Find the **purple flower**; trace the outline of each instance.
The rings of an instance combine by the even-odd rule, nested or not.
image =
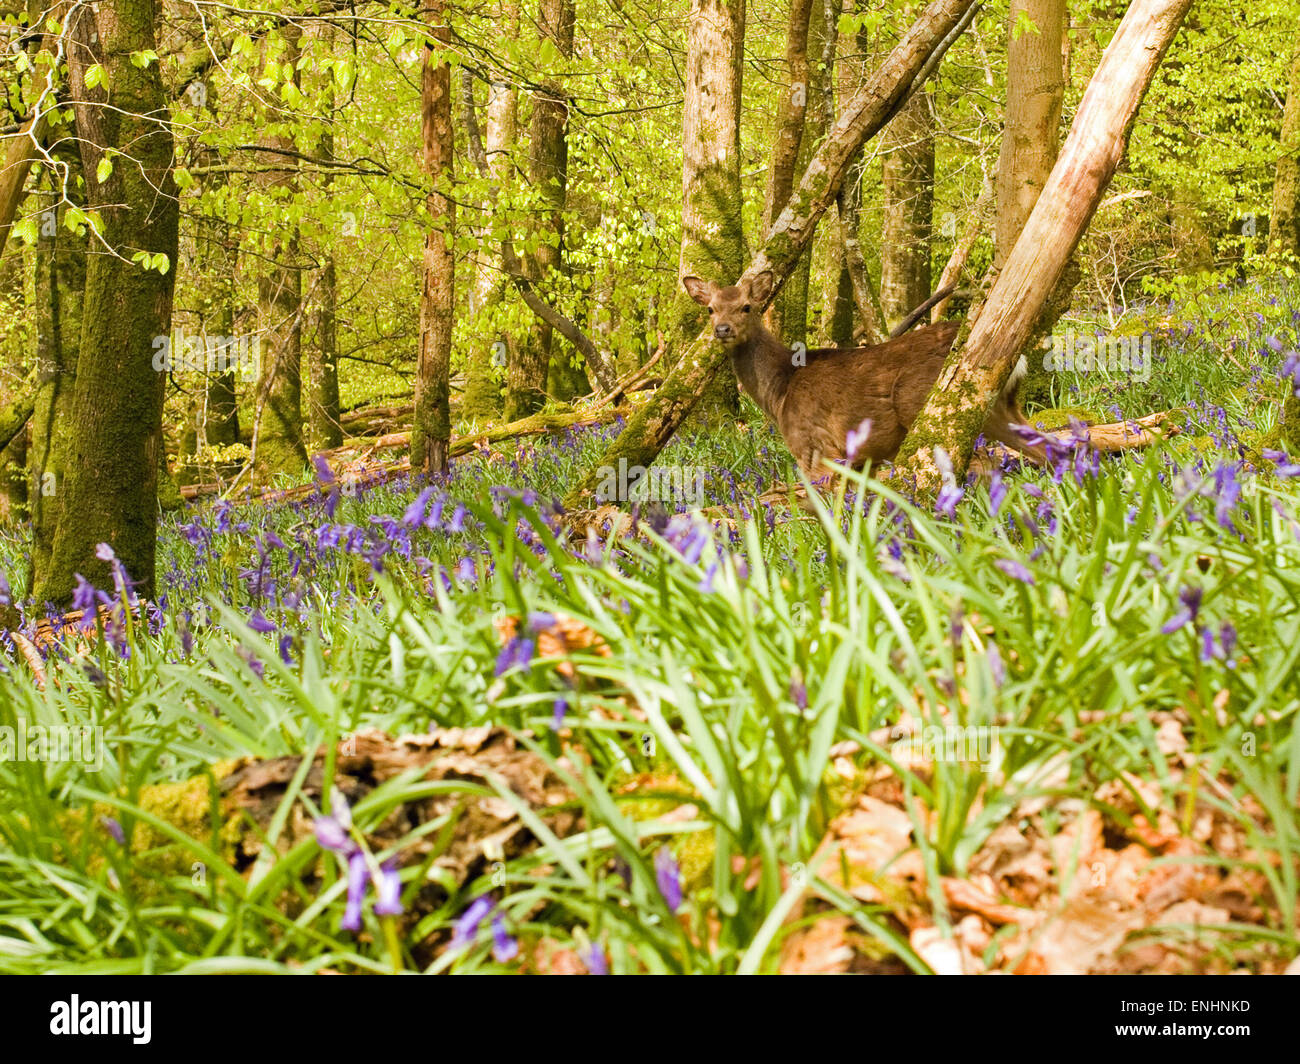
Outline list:
[[[1237,642],[1237,633],[1234,625],[1226,620],[1221,626],[1220,633],[1220,638],[1226,665],[1230,668],[1235,667],[1235,649]]]
[[[527,614],[526,626],[529,632],[536,633],[554,628],[556,624],[556,617],[553,613],[537,611]]]
[[[806,711],[808,707],[808,699],[806,687],[800,676],[796,674],[791,680],[789,686],[789,692],[791,700],[797,707],[800,711]]]
[[[379,878],[376,883],[377,897],[373,907],[375,914],[383,916],[398,916],[404,911],[401,901],[401,883],[395,860],[391,858],[381,866]]]
[[[1006,671],[1005,664],[996,643],[990,641],[987,646],[986,657],[995,687],[1001,688],[1006,683]]]
[[[340,924],[341,929],[354,932],[359,931],[362,925],[362,906],[369,877],[365,856],[358,848],[348,858],[348,871],[347,896],[344,915]]]
[[[409,506],[406,510],[401,523],[409,529],[422,522],[425,516],[429,501],[436,490],[431,486],[425,488]]]
[[[563,698],[557,698],[554,703],[553,712],[552,728],[557,731],[563,726],[564,720],[569,708],[568,702]]]
[[[276,626],[267,620],[260,609],[255,609],[249,619],[248,624],[249,628],[254,631],[260,633],[269,633],[276,630]]]
[[[314,819],[314,830],[318,842],[323,848],[342,855],[349,856],[357,850],[357,845],[348,832],[348,828],[338,816],[326,815]]]
[[[1186,587],[1179,591],[1179,598],[1183,608],[1161,627],[1161,632],[1167,635],[1195,621],[1199,611],[1203,592],[1200,588]]]
[[[317,473],[319,481],[323,484],[327,485],[335,483],[335,476],[327,460],[324,455],[319,453],[313,456],[312,461]]]
[[[1274,463],[1277,467],[1275,471],[1277,476],[1285,478],[1300,476],[1300,464],[1291,461],[1286,451],[1265,449],[1262,453],[1264,458]]]
[[[997,517],[1009,491],[1000,470],[994,470],[991,479],[989,491],[991,515]]]
[[[964,496],[964,490],[955,486],[945,485],[940,491],[935,503],[935,511],[937,515],[951,519],[956,518],[956,509],[958,504]]]
[[[580,957],[590,975],[609,975],[608,961],[604,950],[594,943],[581,952]]]
[[[533,640],[523,637],[517,636],[510,639],[499,654],[495,665],[494,676],[499,677],[518,665],[522,669],[527,669],[533,659],[534,645]]]
[[[997,559],[994,564],[997,568],[1007,576],[1029,585],[1035,585],[1035,578],[1025,565],[1012,559]]]
[[[123,828],[118,820],[109,816],[101,816],[100,819],[101,824],[118,845],[124,845],[126,840]]]
[[[851,464],[855,461],[859,452],[868,440],[872,423],[872,418],[864,418],[857,427],[848,431],[845,442],[846,457]]]
[[[660,848],[656,853],[654,861],[657,886],[670,911],[676,913],[683,903],[683,897],[680,867],[666,846]]]
[[[491,926],[493,941],[493,956],[496,961],[503,964],[517,956],[519,951],[518,941],[508,934],[502,913],[498,910],[493,917]]]
[[[449,948],[456,950],[465,948],[475,940],[482,922],[496,906],[490,895],[482,895],[471,903],[454,925],[453,936]]]
[[[1215,516],[1219,525],[1226,530],[1235,532],[1231,517],[1240,496],[1241,488],[1237,476],[1240,464],[1220,462],[1212,475],[1216,491]]]

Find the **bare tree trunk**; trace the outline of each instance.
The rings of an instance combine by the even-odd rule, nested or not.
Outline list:
[[[450,66],[441,53],[451,42],[446,0],[437,0],[426,10],[430,38],[426,43],[421,102],[424,168],[431,186],[427,202],[431,221],[425,244],[415,405],[411,442],[411,470],[418,475],[442,474],[449,469],[450,423],[450,357],[453,326],[455,268],[454,245],[455,208],[450,189],[454,174],[454,136]]]
[[[322,248],[322,264],[313,285],[312,314],[314,338],[307,351],[307,426],[308,444],[313,453],[334,448],[343,443],[339,393],[337,349],[337,280],[333,246]],[[325,71],[320,90],[327,119],[319,147],[320,158],[330,161],[334,159],[334,128],[335,110],[332,71]],[[327,54],[333,49],[333,29],[331,23],[322,23],[312,29]],[[333,176],[327,171],[322,179],[323,194],[328,198]]]
[[[745,0],[693,0],[687,30],[686,84],[683,123],[683,191],[682,232],[678,277],[693,275],[715,278],[726,285],[739,276],[746,254],[742,217],[743,195],[740,180],[740,122],[745,14]],[[702,309],[679,290],[673,305],[673,350],[681,350],[702,325]],[[707,409],[738,410],[737,389],[724,381],[711,391]]]
[[[934,175],[934,122],[928,92],[917,92],[907,107],[891,122],[884,135],[882,176],[884,215],[881,238],[881,301],[887,325],[893,326],[928,298],[931,292],[931,240]]]
[[[494,81],[489,88],[486,112],[484,164],[496,190],[483,209],[489,213],[499,198],[500,191],[511,178],[512,164],[511,155],[516,147],[518,99],[516,89],[504,81]],[[517,341],[510,335],[490,339],[485,350],[475,350],[470,353],[466,372],[467,383],[462,412],[469,418],[489,418],[501,412],[501,393],[492,372],[494,366],[506,366],[510,360],[509,352]],[[471,315],[476,317],[501,301],[506,289],[502,251],[483,240],[479,248],[471,298]],[[519,32],[519,8],[517,0],[508,0],[503,6],[502,15],[508,40],[517,40]]]
[[[760,273],[771,271],[777,286],[785,282],[815,231],[816,222],[834,201],[854,156],[891,118],[936,67],[947,47],[961,34],[976,11],[976,0],[932,0],[864,87],[847,106],[816,155],[762,247],[739,279],[747,283]],[[711,330],[705,330],[691,343],[649,403],[638,409],[625,429],[563,501],[568,510],[582,510],[599,486],[599,467],[627,458],[629,465],[650,465],[727,361],[726,350],[713,341]]]
[[[154,597],[158,471],[163,458],[161,421],[165,375],[154,369],[155,338],[169,335],[180,215],[173,178],[174,144],[158,63],[136,66],[132,57],[157,46],[158,6],[151,0],[102,0],[98,13],[98,57],[107,74],[108,106],[90,119],[91,107],[74,103],[85,160],[120,151],[111,173],[101,183],[92,166],[85,169],[88,203],[102,215],[104,243],[121,254],[88,255],[83,330],[74,397],[75,426],[50,566],[33,591],[38,602],[69,603],[79,572],[98,587],[112,587],[111,564],[96,554],[97,543],[110,543],[145,598]],[[167,258],[167,271],[147,270],[128,259],[136,251]]]
[[[936,495],[943,484],[934,448],[945,450],[959,476],[966,470],[976,438],[993,403],[998,400],[1014,362],[1030,336],[1124,154],[1131,125],[1159,65],[1192,0],[1133,0],[1087,89],[1063,149],[1032,212],[977,315],[964,344],[955,347],[899,454],[897,475],[927,498]]]
[[[302,277],[297,226],[287,221],[278,224],[289,231],[288,237],[275,239],[268,264],[258,279],[258,305],[260,328],[260,360],[254,428],[254,481],[263,485],[276,473],[297,473],[306,463],[301,397],[302,387]],[[277,201],[290,202],[298,190],[298,164],[288,153],[294,151],[293,137],[278,133],[263,136],[259,145],[273,150],[255,156],[269,169],[257,177],[261,186]],[[302,28],[290,23],[281,30],[285,49],[279,58],[265,61],[293,65],[295,85],[298,78],[296,67]]]
[[[1007,36],[1008,62],[1007,91],[1002,142],[996,182],[995,265],[1005,262],[1033,208],[1058,156],[1060,118],[1065,86],[1062,43],[1065,35],[1066,0],[1011,0]],[[1051,379],[1038,346],[1069,304],[1080,273],[1077,264],[1066,270],[1026,344],[1027,372],[1019,393],[1024,401],[1044,406],[1051,398]],[[1024,15],[1031,19],[1037,31],[1016,32]]]
[[[1300,46],[1297,46],[1291,65],[1288,90],[1283,119],[1273,193],[1270,227],[1269,252],[1274,258],[1285,259],[1300,256],[1300,156]]]
[[[551,230],[556,239],[555,247],[545,241],[525,262],[525,274],[534,285],[559,266],[562,260],[564,209],[567,197],[567,137],[568,103],[564,88],[556,78],[547,78],[534,96],[529,158],[529,179],[538,190],[544,206],[539,228]],[[506,415],[511,421],[540,409],[545,400],[553,341],[551,325],[539,322],[520,340],[508,373]],[[562,58],[572,58],[574,38],[574,0],[540,0],[538,27],[543,40],[550,41]]]

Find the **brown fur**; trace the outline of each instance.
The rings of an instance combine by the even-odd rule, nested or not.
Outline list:
[[[870,418],[870,432],[854,456],[855,467],[894,458],[925,401],[959,332],[956,322],[929,326],[874,346],[849,349],[809,349],[799,365],[793,352],[764,327],[760,314],[771,293],[772,274],[763,272],[748,286],[721,287],[694,277],[684,278],[685,288],[696,301],[709,308],[715,337],[728,348],[739,384],[775,422],[802,471],[812,480],[827,474],[824,462],[844,460],[848,434]],[[983,434],[1041,462],[1042,450],[1024,443],[1010,427],[1025,420],[1016,403],[1014,384],[990,410]]]

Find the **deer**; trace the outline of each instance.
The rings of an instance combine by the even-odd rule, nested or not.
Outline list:
[[[714,337],[727,349],[740,386],[775,423],[804,476],[816,483],[827,476],[826,462],[846,462],[856,468],[893,459],[938,377],[959,330],[957,322],[942,322],[908,332],[930,308],[952,292],[940,291],[907,316],[883,343],[859,348],[821,348],[796,351],[782,343],[764,324],[761,316],[775,289],[773,273],[763,270],[746,283],[724,286],[690,275],[682,279],[689,297],[708,309]],[[1019,366],[989,413],[983,428],[985,438],[1001,442],[1039,465],[1046,457],[1042,447],[1022,439],[1012,426],[1026,422],[1016,398],[1024,366]]]

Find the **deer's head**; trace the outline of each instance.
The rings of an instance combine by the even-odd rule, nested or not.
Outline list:
[[[714,337],[726,346],[746,344],[761,325],[762,312],[772,294],[774,278],[770,271],[762,271],[749,282],[723,287],[695,276],[683,277],[683,285],[690,296],[698,303],[708,308]]]

